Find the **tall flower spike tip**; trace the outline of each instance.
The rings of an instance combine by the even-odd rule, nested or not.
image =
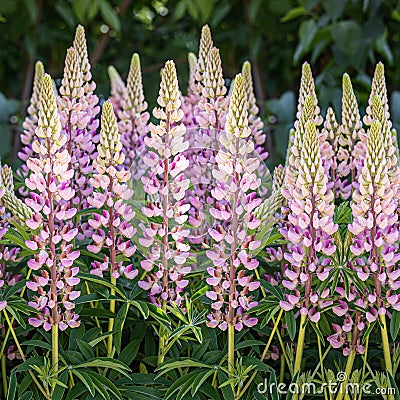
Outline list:
[[[123,163],[125,158],[124,154],[122,151],[122,146],[116,118],[111,101],[106,101],[103,106],[101,121],[100,142],[97,148],[98,152],[97,163],[102,166],[105,167],[112,165],[119,165]]]
[[[146,217],[161,216],[163,221],[140,224],[144,236],[139,239],[140,244],[149,249],[145,259],[140,263],[143,269],[150,272],[143,281],[139,281],[139,286],[145,290],[149,290],[149,300],[166,310],[166,306],[168,302],[180,304],[183,299],[182,293],[189,281],[183,277],[192,269],[185,264],[191,248],[184,242],[190,231],[183,226],[188,218],[186,213],[190,207],[184,200],[190,181],[184,177],[183,173],[190,163],[182,153],[188,148],[189,143],[183,139],[186,131],[185,125],[181,121],[184,115],[181,109],[180,94],[174,61],[167,61],[163,69],[158,99],[159,108],[154,108],[153,114],[159,121],[158,125],[150,124],[150,137],[145,137],[144,144],[155,151],[149,151],[144,160],[148,168],[147,174],[141,178],[144,185],[144,191],[150,195],[147,203],[141,210]]]
[[[18,154],[18,156],[22,161],[26,162],[28,158],[32,156],[33,154],[31,146],[33,138],[35,135],[35,126],[37,122],[37,116],[39,104],[39,99],[42,81],[44,74],[44,69],[43,65],[41,61],[37,61],[35,65],[35,72],[34,76],[32,93],[29,105],[27,111],[28,114],[23,123],[23,131],[20,138],[21,142],[24,146]],[[22,174],[26,174],[26,166],[22,166]]]
[[[195,54],[191,52],[189,52],[188,55],[189,74],[188,91],[187,89],[188,94],[191,92],[195,82],[195,77],[197,65],[197,58]]]
[[[147,109],[147,104],[145,100],[143,92],[142,75],[141,71],[140,58],[138,54],[134,53],[131,60],[130,68],[127,79],[126,91],[127,95],[127,106],[130,110],[136,114],[139,114],[143,112]]]
[[[266,136],[263,132],[264,125],[259,115],[259,108],[257,107],[251,70],[251,64],[249,61],[245,61],[242,67],[242,74],[244,79],[245,85],[246,94],[248,103],[249,125],[252,130],[252,135],[256,144],[259,146],[262,146],[265,142]],[[267,157],[267,153],[263,156],[261,147],[259,152],[262,158],[264,159]]]
[[[72,328],[79,326],[78,316],[74,311],[73,301],[81,294],[73,288],[81,281],[76,277],[80,268],[72,265],[81,252],[73,250],[72,242],[78,232],[71,219],[76,215],[76,209],[71,207],[70,200],[74,197],[75,193],[70,184],[74,171],[69,168],[70,156],[65,146],[67,139],[65,131],[61,129],[61,124],[51,77],[46,73],[43,78],[40,99],[38,126],[36,130],[37,139],[32,146],[38,157],[29,159],[27,165],[31,172],[29,176],[25,181],[27,186],[31,191],[30,197],[25,200],[26,204],[34,209],[33,216],[25,223],[32,229],[38,230],[25,244],[36,253],[28,262],[28,266],[37,272],[32,281],[27,282],[27,287],[37,294],[29,304],[38,311],[36,318],[30,318],[29,323],[33,326],[38,327],[42,325],[47,332],[53,325],[64,331],[68,326]],[[56,236],[58,245],[53,245]]]
[[[42,81],[41,93],[39,107],[39,119],[38,126],[35,132],[39,139],[52,139],[52,146],[50,150],[53,153],[62,147],[66,141],[66,135],[61,133],[61,126],[55,94],[53,88],[53,83],[50,74],[45,74]],[[46,154],[47,150],[36,141],[32,146],[38,150],[37,153],[44,155]]]
[[[110,81],[111,88],[110,91],[110,96],[109,100],[112,102],[113,108],[117,116],[123,110],[124,102],[124,94],[126,90],[125,84],[122,79],[120,75],[114,66],[108,66],[108,74]]]
[[[21,199],[17,198],[12,190],[4,188],[4,192],[1,200],[4,204],[6,209],[10,211],[13,216],[18,220],[18,222],[24,226],[26,226],[26,221],[30,219],[33,214],[33,210],[24,203]],[[0,184],[0,190],[1,188],[1,182]]]
[[[203,95],[207,98],[215,98],[223,96],[226,94],[227,90],[224,84],[223,74],[222,70],[221,59],[219,49],[214,47],[212,48],[208,58],[207,65],[203,78],[203,82],[204,86],[203,91]]]
[[[320,110],[318,106],[318,100],[316,94],[314,81],[310,65],[309,63],[305,62],[302,67],[301,83],[300,84],[299,97],[297,109],[298,109],[297,115],[297,119],[299,119],[305,105],[306,99],[311,96],[313,100],[314,106],[314,112],[312,118],[316,126],[322,124],[323,120],[320,114]]]
[[[203,79],[203,75],[206,69],[208,57],[213,46],[213,42],[210,29],[208,25],[204,25],[202,29],[199,48],[199,53],[197,63],[195,78],[195,83],[192,89],[195,93],[201,94],[202,89],[203,85],[202,83]]]
[[[162,107],[166,109],[167,112],[178,110],[181,104],[179,97],[179,89],[177,75],[175,66],[174,61],[170,60],[165,63],[162,73],[159,95],[157,99],[158,104]]]
[[[63,96],[69,97],[70,99],[74,98],[79,99],[84,95],[83,86],[83,76],[80,67],[80,61],[77,53],[75,49],[72,47],[67,50],[65,62],[63,79],[62,80],[62,85],[60,88],[60,94]]]
[[[84,26],[78,25],[75,33],[75,37],[73,42],[73,46],[77,52],[80,62],[80,69],[83,74],[83,78],[86,82],[90,81],[92,77],[91,72],[91,67],[89,61],[85,33]]]
[[[1,163],[0,166],[0,184],[10,191],[13,191],[14,189],[13,174],[12,169],[8,166],[7,165],[1,166]]]
[[[250,154],[254,148],[253,142],[246,140],[250,134],[250,129],[248,125],[248,108],[243,76],[239,73],[235,78],[224,131],[220,136],[221,147],[216,157],[216,164],[213,171],[215,186],[212,191],[212,195],[216,201],[210,213],[215,219],[214,227],[209,230],[210,235],[215,241],[212,249],[205,253],[214,265],[207,270],[210,276],[205,280],[213,289],[206,292],[206,296],[213,301],[212,311],[208,316],[207,326],[214,328],[218,327],[222,330],[234,328],[239,331],[245,326],[250,327],[257,323],[257,318],[251,317],[248,311],[257,305],[251,292],[259,288],[260,283],[253,280],[254,276],[246,271],[258,268],[258,261],[252,256],[252,252],[260,246],[260,241],[255,239],[254,230],[259,227],[260,222],[254,215],[253,210],[259,206],[261,201],[258,197],[256,191],[259,187],[261,182],[254,173],[259,166],[259,158],[251,158]]]

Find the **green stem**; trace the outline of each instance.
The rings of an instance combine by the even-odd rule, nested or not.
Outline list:
[[[282,308],[279,313],[278,317],[274,325],[273,329],[267,342],[263,352],[260,358],[262,362],[265,358],[269,349],[269,347],[277,330],[284,311]],[[258,372],[256,371],[255,371],[247,382],[246,384],[240,392],[235,398],[235,400],[239,400],[246,392],[249,387],[256,376]]]
[[[363,365],[361,378],[361,382],[364,383],[365,378],[365,374],[367,362],[367,358],[369,341],[369,336],[367,336],[365,344],[365,351],[363,357]],[[362,392],[360,392],[360,395],[359,400],[362,400]]]
[[[383,348],[384,358],[386,370],[390,375],[393,375],[392,362],[391,363],[390,347],[389,343],[387,327],[386,322],[386,316],[384,315],[380,315],[381,327],[381,333]]]
[[[235,329],[233,324],[229,322],[228,327],[228,370],[230,375],[229,377],[231,380],[234,376],[235,362],[234,357],[235,335]],[[231,387],[232,385],[232,390],[234,390],[234,382],[232,379]]]
[[[59,362],[58,335],[58,324],[54,324],[52,327],[52,366],[55,377],[57,377],[58,372]],[[53,391],[54,389],[56,384],[56,380],[55,379],[53,386]]]
[[[113,336],[112,334],[108,336],[107,341],[107,357],[112,357],[113,355]],[[112,332],[113,331],[114,323],[114,318],[110,317],[109,320],[108,328],[108,332]],[[115,312],[115,300],[110,300],[110,312],[114,314]],[[111,282],[115,287],[116,283],[116,279],[111,277]],[[112,287],[110,291],[111,296],[115,296],[115,291]]]
[[[356,354],[356,350],[355,349],[351,349],[349,356],[348,355],[345,371],[345,379],[341,384],[340,388],[339,389],[339,393],[336,399],[337,400],[342,400],[346,392],[347,385],[352,372],[354,362]]]
[[[3,312],[9,327],[9,331],[10,331],[12,335],[18,350],[20,354],[23,361],[25,362],[26,358],[19,342],[14,329],[10,320],[7,312],[6,309],[3,309]],[[51,400],[51,397],[45,390],[39,382],[33,373],[32,370],[29,370],[29,374],[31,375],[32,379],[47,400]]]
[[[301,364],[303,355],[303,351],[305,335],[305,329],[306,315],[301,315],[299,331],[295,360],[295,365],[293,373],[295,376],[301,369]]]
[[[320,338],[317,334],[318,348],[320,362],[321,376],[323,382],[325,382],[325,371],[324,373],[323,359],[322,350]],[[324,396],[325,400],[328,400],[328,396],[325,386],[324,388]]]
[[[158,358],[157,365],[163,364],[166,353],[165,347],[166,345],[165,331],[162,325],[160,325],[159,332],[159,341]],[[167,308],[167,304],[165,300],[164,299],[162,302],[162,308],[165,313]]]
[[[8,385],[7,378],[6,360],[6,356],[3,352],[1,355],[1,365],[2,377],[4,394],[4,398],[6,398],[8,389],[7,386]]]

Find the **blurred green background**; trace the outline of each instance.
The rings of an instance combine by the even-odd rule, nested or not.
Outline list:
[[[275,165],[285,157],[288,130],[293,123],[302,62],[309,61],[312,65],[322,110],[331,104],[340,114],[341,76],[347,71],[353,80],[361,108],[365,108],[374,67],[378,61],[384,61],[391,100],[391,112],[395,127],[400,124],[400,94],[399,90],[400,67],[400,4],[396,1],[382,0],[198,0],[0,0],[0,157],[6,162],[18,165],[19,134],[30,94],[35,60],[40,59],[55,79],[62,77],[65,51],[72,43],[75,28],[78,23],[85,25],[94,78],[99,96],[105,98],[109,95],[108,66],[113,64],[125,79],[132,53],[137,51],[141,57],[146,98],[152,108],[157,97],[160,68],[167,59],[175,59],[182,91],[186,91],[188,71],[187,54],[190,50],[197,53],[201,26],[207,23],[212,28],[214,44],[221,49],[224,73],[227,83],[239,71],[244,60],[249,59],[252,63],[256,94],[268,134],[267,146],[270,153],[270,162]]]

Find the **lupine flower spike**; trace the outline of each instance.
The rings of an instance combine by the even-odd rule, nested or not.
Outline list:
[[[44,68],[42,62],[37,61],[35,65],[35,74],[34,76],[32,93],[29,106],[27,110],[27,115],[22,125],[23,131],[20,137],[22,147],[18,154],[19,159],[23,161],[23,163],[17,174],[23,178],[27,177],[29,170],[26,165],[28,158],[36,156],[32,149],[32,143],[35,136],[35,129],[37,125],[39,101],[42,79],[44,75]],[[20,195],[27,196],[27,191],[22,186],[19,190]]]
[[[73,227],[71,220],[76,213],[76,209],[70,207],[70,201],[74,195],[74,191],[69,185],[74,172],[70,167],[70,156],[66,148],[68,137],[62,129],[51,78],[47,73],[42,81],[36,137],[32,147],[37,156],[28,160],[27,165],[31,172],[25,183],[31,192],[25,203],[35,211],[29,220],[25,221],[28,227],[35,231],[30,240],[26,241],[26,246],[36,253],[28,262],[28,266],[33,270],[39,272],[32,281],[27,282],[27,287],[36,294],[29,304],[38,311],[37,317],[29,319],[29,323],[35,327],[42,326],[45,330],[49,330],[53,327],[57,330],[64,330],[68,327],[74,328],[80,325],[77,315],[74,311],[74,301],[81,293],[74,288],[80,282],[77,276],[79,268],[73,265],[75,260],[79,257],[79,251],[73,249],[71,242],[77,234],[77,229]]]
[[[182,153],[188,148],[188,142],[184,140],[185,127],[181,122],[183,115],[175,66],[173,61],[167,61],[163,69],[159,94],[157,101],[160,107],[153,110],[153,115],[160,120],[158,125],[150,124],[151,137],[145,138],[145,143],[149,150],[144,159],[149,168],[148,175],[142,177],[145,192],[149,195],[149,200],[142,211],[149,218],[158,217],[160,222],[151,222],[146,226],[142,226],[144,235],[138,242],[149,250],[141,264],[144,270],[149,272],[145,280],[138,282],[141,288],[149,291],[149,300],[165,310],[168,303],[173,302],[179,305],[183,298],[182,293],[189,281],[183,277],[190,272],[191,268],[185,264],[189,254],[190,246],[184,242],[190,231],[183,226],[188,218],[187,213],[189,206],[184,200],[190,180],[184,178],[183,173],[188,166],[188,161]]]
[[[150,116],[147,111],[147,103],[144,97],[141,70],[139,54],[133,54],[127,80],[126,90],[124,91],[123,112],[119,114],[119,130],[122,135],[121,139],[126,156],[124,164],[131,168],[132,178],[136,181],[146,172],[146,167],[143,162],[145,148],[144,139],[149,131],[148,124]]]
[[[130,223],[135,215],[131,208],[126,202],[133,195],[127,184],[131,177],[131,173],[126,168],[122,167],[125,157],[122,151],[121,135],[118,131],[117,121],[110,101],[106,101],[103,106],[101,121],[100,142],[97,147],[98,155],[93,164],[96,172],[91,180],[91,184],[94,190],[93,194],[88,200],[89,205],[101,211],[93,214],[88,223],[92,230],[93,244],[88,245],[88,250],[96,254],[103,250],[104,258],[102,262],[98,261],[92,262],[91,273],[100,276],[105,272],[109,273],[112,284],[116,284],[117,280],[121,275],[129,279],[134,279],[139,272],[130,264],[130,257],[136,252],[136,247],[131,241],[137,230]],[[113,340],[111,335],[108,339],[107,354],[112,357]],[[115,313],[115,301],[110,300],[110,312]],[[112,331],[114,324],[114,319],[110,317],[108,329]],[[115,294],[113,288],[110,294]]]

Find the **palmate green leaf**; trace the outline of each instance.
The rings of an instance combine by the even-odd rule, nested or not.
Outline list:
[[[148,304],[150,315],[165,328],[169,331],[171,331],[171,322],[168,316],[165,312],[165,311],[158,307],[153,304],[150,303]]]
[[[234,398],[234,394],[230,385],[221,386],[223,385],[229,380],[227,375],[221,370],[219,369],[217,373],[218,377],[218,379],[219,387],[222,393],[224,400],[235,400]]]
[[[91,346],[86,342],[82,340],[78,339],[77,338],[76,342],[78,346],[80,351],[85,358],[85,359],[90,360],[94,358],[95,358],[94,352]]]
[[[297,329],[296,322],[293,310],[292,310],[285,312],[285,320],[286,324],[290,339],[293,341],[295,340]]]
[[[105,339],[109,336],[113,334],[113,332],[106,332],[89,341],[88,344],[92,347],[96,346],[99,342]]]
[[[81,363],[77,365],[74,365],[72,369],[78,369],[95,367],[112,369],[129,378],[129,376],[126,371],[130,371],[130,368],[125,365],[125,364],[118,360],[106,357],[98,357],[98,358]]]
[[[396,382],[391,374],[387,373],[389,380],[391,388],[393,388],[395,392],[394,395],[394,400],[400,400],[400,391],[398,387]]]
[[[280,300],[284,300],[284,295],[280,287],[272,285],[272,284],[264,280],[261,281],[261,286],[265,289],[275,297]]]
[[[26,284],[26,280],[22,280],[11,286],[7,286],[3,291],[2,296],[4,300],[7,300],[13,295],[23,288]]]
[[[150,310],[147,302],[141,300],[135,301],[137,300],[130,300],[129,303],[130,304],[134,307],[139,310],[145,319],[147,319],[148,318],[150,314]]]
[[[31,339],[33,340],[29,340],[21,342],[21,345],[24,346],[30,346],[42,348],[46,349],[51,350],[52,348],[51,344],[48,343],[40,340]]]
[[[21,396],[20,396],[18,400],[31,400],[33,396],[33,392],[29,391],[27,392],[26,392]]]
[[[183,376],[174,381],[168,389],[165,395],[165,400],[168,400],[172,398],[178,400],[190,390],[190,388],[198,373],[196,371],[190,373]]]
[[[194,396],[200,389],[203,384],[210,376],[214,374],[214,372],[213,370],[209,370],[199,374],[198,375],[195,379],[192,386],[191,391],[191,395]]]
[[[59,375],[57,382],[57,384],[55,388],[52,396],[52,400],[55,400],[62,399],[66,389],[68,389],[68,386],[66,385],[68,381],[68,372],[69,371],[65,370]]]
[[[18,323],[24,330],[26,328],[26,324],[23,317],[22,318],[17,309],[8,303],[7,304],[6,309]]]
[[[210,369],[215,368],[211,365],[204,363],[192,360],[193,359],[184,359],[186,360],[174,361],[165,363],[157,368],[155,372],[158,372],[157,378],[175,369],[180,368],[205,368]]]
[[[393,340],[394,341],[395,341],[398,335],[400,327],[400,312],[396,310],[393,310],[392,313],[392,317],[390,323],[390,333]]]
[[[22,372],[31,370],[33,365],[39,366],[43,366],[44,364],[44,358],[40,356],[36,356],[28,359],[24,362],[16,367],[15,371],[18,372]]]
[[[116,286],[112,284],[112,283],[105,279],[92,274],[81,272],[77,275],[80,279],[88,281],[99,284],[99,285],[104,286],[115,291],[115,293],[119,294],[122,299],[127,300],[125,294]]]
[[[95,394],[95,387],[89,375],[82,371],[72,370],[73,374],[83,383],[91,395],[94,396]]]
[[[163,400],[165,392],[152,388],[144,386],[130,385],[124,385],[120,390],[124,398],[135,400]]]
[[[18,382],[17,381],[16,373],[17,372],[13,371],[10,376],[9,385],[8,389],[7,396],[6,400],[14,400],[16,395]]]

